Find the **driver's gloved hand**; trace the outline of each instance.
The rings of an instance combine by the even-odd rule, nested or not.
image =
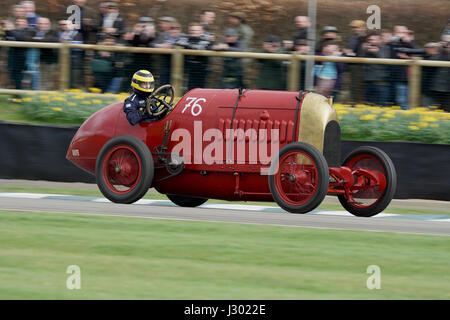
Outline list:
[[[155,99],[153,99],[151,100],[151,104],[150,111],[153,113],[157,113],[161,111],[164,107],[164,106],[160,104],[159,107],[157,104]]]

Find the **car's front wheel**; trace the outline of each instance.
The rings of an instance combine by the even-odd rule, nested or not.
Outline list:
[[[145,143],[133,136],[127,135],[122,135],[109,140],[102,148],[96,160],[96,170],[95,172],[97,185],[104,196],[113,202],[118,203],[132,203],[142,198],[150,187],[153,179],[154,171],[154,167],[152,155]]]

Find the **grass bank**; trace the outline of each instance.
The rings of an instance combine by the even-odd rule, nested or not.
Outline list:
[[[371,232],[324,230],[304,228],[246,225],[225,223],[191,222],[65,214],[1,212],[0,219],[0,299],[450,299],[448,266],[450,261],[450,243],[448,237]],[[68,290],[66,286],[68,265],[78,265],[81,270],[81,290]],[[381,269],[381,290],[367,290],[366,281],[369,276],[366,272],[369,265],[378,265]]]

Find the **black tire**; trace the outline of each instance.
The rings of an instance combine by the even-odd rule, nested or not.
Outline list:
[[[115,203],[123,203],[127,204],[132,203],[140,199],[146,194],[152,183],[154,172],[154,165],[151,153],[145,143],[136,137],[129,135],[122,135],[111,139],[103,146],[97,157],[95,174],[97,184],[100,190],[105,197]],[[118,191],[110,180],[109,171],[112,166],[112,162],[107,163],[114,157],[115,149],[122,151],[129,152],[131,156],[131,159],[135,159],[138,166],[136,176],[132,185],[128,191]],[[112,174],[121,175],[116,172]],[[120,171],[120,166],[118,166]]]
[[[375,157],[382,166],[386,180],[386,188],[375,203],[367,207],[358,207],[348,202],[344,195],[339,195],[338,198],[343,207],[349,212],[356,216],[363,217],[371,217],[383,211],[390,203],[396,191],[397,185],[397,176],[394,164],[387,154],[383,151],[375,147],[367,146],[361,146],[351,152],[344,160],[342,166],[347,166],[351,161],[357,157],[364,157],[364,155]]]
[[[209,200],[205,198],[200,198],[181,196],[179,195],[167,194],[167,197],[175,204],[182,207],[196,207],[201,205],[205,203],[205,202]]]
[[[309,212],[315,209],[324,199],[328,191],[329,179],[329,172],[327,163],[321,152],[316,148],[308,143],[300,142],[295,142],[287,145],[280,149],[277,155],[273,158],[268,178],[269,187],[273,198],[281,208],[291,213],[296,213],[301,214]],[[298,204],[286,202],[286,196],[280,194],[281,190],[277,187],[278,171],[277,173],[278,162],[287,154],[296,151],[302,152],[307,155],[312,159],[313,163],[317,169],[317,175],[315,192],[303,203]],[[284,174],[280,172],[279,175]]]

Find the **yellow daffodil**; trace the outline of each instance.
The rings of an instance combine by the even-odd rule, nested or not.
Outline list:
[[[439,120],[435,117],[429,116],[425,116],[421,118],[422,121],[429,122],[434,122]]]
[[[53,107],[52,110],[54,111],[61,112],[64,110],[61,108],[57,107]]]
[[[420,130],[420,128],[419,127],[414,125],[411,125],[407,127],[411,130]]]
[[[360,118],[360,120],[374,120],[376,119],[376,115],[374,114],[365,114],[367,115],[362,115]]]
[[[102,92],[101,89],[92,87],[88,89],[90,90],[88,91],[91,91],[93,93],[101,93]]]

